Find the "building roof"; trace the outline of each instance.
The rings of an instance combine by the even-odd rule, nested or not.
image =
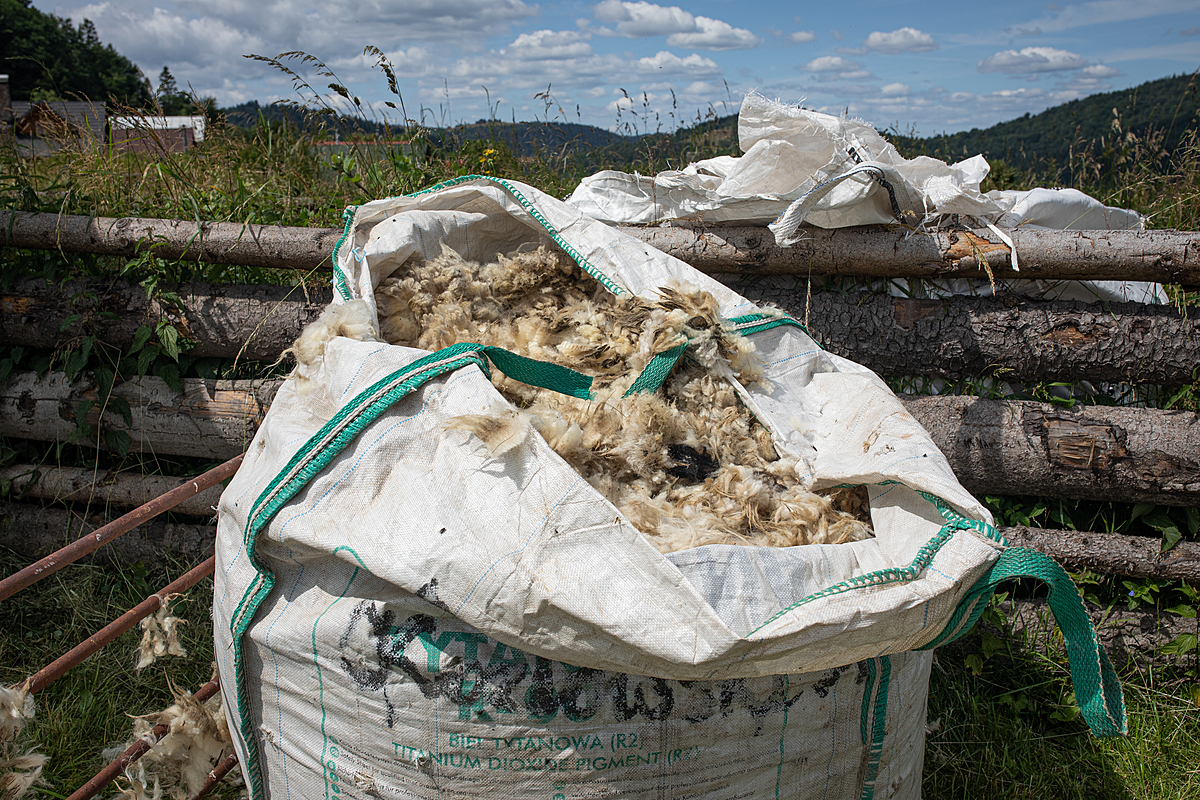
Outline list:
[[[98,104],[86,101],[39,101],[38,105],[44,105],[61,119],[82,130],[87,130],[97,139],[103,139],[107,120],[107,113],[103,104]],[[15,119],[20,120],[30,113],[34,104],[27,101],[13,101],[12,108]]]
[[[186,128],[193,129],[195,141],[203,141],[206,119],[203,115],[185,116],[122,115],[118,116],[114,115],[108,119],[112,126],[128,129],[137,129],[168,130]]]

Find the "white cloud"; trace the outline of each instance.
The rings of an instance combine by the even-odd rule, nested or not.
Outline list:
[[[879,92],[884,96],[892,97],[897,96],[906,96],[909,92],[909,88],[906,84],[900,83],[892,83],[882,87]]]
[[[652,74],[661,73],[665,74],[706,75],[718,75],[721,71],[718,65],[713,61],[695,54],[682,58],[667,51],[660,51],[652,57],[644,57],[637,60],[635,65],[639,72]]]
[[[1196,14],[1196,0],[1139,0],[1135,3],[1128,0],[1096,0],[1067,6],[1046,6],[1053,16],[1036,19],[1017,27],[1028,29],[1039,28],[1048,34],[1096,24],[1117,23],[1172,14]]]
[[[811,31],[796,31],[789,35],[789,40],[795,43],[805,43],[814,41],[818,38],[815,33]]]
[[[804,71],[817,73],[840,72],[855,70],[862,66],[859,62],[846,60],[838,56],[823,56],[815,59],[800,68]]]
[[[689,33],[697,31],[695,16],[676,6],[666,7],[647,2],[622,2],[622,0],[604,0],[593,8],[594,16],[601,21],[616,25],[616,32],[620,35],[632,38],[648,36],[667,36],[678,33]]]
[[[823,56],[815,59],[804,65],[796,68],[800,71],[813,73],[818,80],[828,81],[866,80],[875,78],[870,72],[863,69],[859,62],[845,59],[838,56]]]
[[[1019,51],[1009,50],[999,52],[979,62],[978,71],[982,73],[1001,72],[1012,75],[1034,75],[1043,73],[1074,70],[1086,66],[1088,62],[1081,56],[1072,52],[1046,47],[1029,47]]]
[[[1122,73],[1115,68],[1100,64],[1094,64],[1084,68],[1079,72],[1079,76],[1095,79],[1100,79],[1118,76]]]
[[[669,46],[712,50],[716,51],[753,48],[761,44],[761,40],[747,29],[735,28],[725,22],[701,16],[695,17],[696,31],[675,33],[668,37],[667,42]]]
[[[702,16],[696,16],[676,6],[663,6],[647,2],[625,2],[621,0],[604,0],[592,8],[597,20],[615,25],[615,30],[597,29],[601,35],[617,35],[633,38],[656,36],[668,36],[667,44],[673,47],[705,49],[715,51],[753,48],[761,44],[761,39],[748,30],[734,27],[723,21]]]
[[[593,55],[592,46],[587,42],[588,34],[570,31],[539,30],[532,33],[522,33],[509,45],[500,52],[507,57],[536,61],[584,58]]]
[[[879,52],[891,54],[897,54],[905,52],[921,52],[937,49],[938,45],[931,35],[910,27],[903,27],[890,33],[878,32],[872,32],[863,44],[866,48]]]

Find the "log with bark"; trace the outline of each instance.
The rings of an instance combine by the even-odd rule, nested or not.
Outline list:
[[[304,326],[316,320],[332,299],[332,287],[197,283],[168,287],[181,303],[168,300],[161,294],[150,298],[142,287],[127,282],[75,281],[59,287],[40,280],[22,281],[0,297],[0,342],[14,346],[58,349],[89,334],[108,344],[125,350],[132,344],[139,326],[165,320],[173,323],[192,344],[187,353],[197,357],[214,357],[275,362],[299,335]]]
[[[176,392],[160,379],[147,377],[124,382],[114,387],[112,395],[126,400],[132,413],[132,425],[127,425],[115,411],[93,407],[87,412],[86,421],[95,427],[103,410],[105,426],[129,432],[131,451],[224,460],[244,452],[262,420],[279,381],[219,381],[196,379],[184,379],[184,393]],[[97,400],[96,386],[86,377],[73,384],[62,374],[51,372],[40,378],[34,373],[13,374],[0,388],[0,435],[43,441],[76,441],[77,411],[82,402]],[[103,435],[77,439],[78,445],[108,447]]]
[[[881,295],[823,292],[807,296],[803,289],[773,281],[759,281],[735,287],[753,301],[778,305],[802,321],[824,347],[886,376],[933,376],[953,380],[990,375],[1017,382],[1060,381],[1120,382],[1183,385],[1193,381],[1200,361],[1200,329],[1171,306],[1130,303],[1087,304],[1074,301],[1039,301],[1017,296],[990,298],[953,297],[941,300],[919,300]],[[333,298],[330,287],[207,284],[196,283],[175,287],[181,304],[148,298],[142,287],[126,283],[76,282],[61,287],[27,280],[0,297],[0,342],[24,347],[59,348],[88,333],[120,349],[130,346],[139,325],[169,319],[194,343],[190,355],[274,361]]]
[[[977,494],[1029,495],[1174,505],[1200,505],[1200,417],[1197,413],[1092,406],[1069,409],[1042,403],[947,396],[902,399],[909,412],[929,431],[965,488]],[[111,411],[105,415],[106,424],[130,432],[132,450],[206,458],[227,458],[244,451],[261,421],[280,381],[226,381],[184,380],[185,393],[174,392],[159,379],[148,377],[129,381],[116,387],[113,394],[129,401],[134,422],[130,427]],[[95,388],[85,381],[72,385],[58,372],[42,377],[21,372],[0,387],[0,435],[44,441],[66,441],[75,432],[78,402],[95,397]],[[104,447],[103,436],[79,442]],[[98,409],[91,409],[89,420],[98,421]]]
[[[1194,412],[1079,405],[1069,408],[1033,402],[994,400],[957,396],[903,398],[906,408],[928,432],[947,458],[963,487],[976,494],[1024,495],[1188,506],[1200,504],[1200,415]]]
[[[139,563],[151,570],[175,564],[195,565],[212,555],[215,538],[215,525],[168,522],[159,517],[143,523],[82,560],[123,567],[128,567]],[[12,550],[31,563],[52,553],[70,542],[94,531],[119,516],[88,509],[47,508],[31,503],[0,501],[0,546]]]
[[[119,508],[124,509],[140,506],[181,485],[185,479],[160,475],[143,475],[126,472],[116,473],[78,467],[62,467],[27,464],[19,464],[0,470],[0,485],[4,486],[7,495],[14,499],[29,498],[62,503],[83,504],[95,509]],[[210,518],[215,515],[222,488],[217,485],[187,499],[170,509],[171,513]]]
[[[942,231],[926,234],[899,226],[834,229],[806,228],[806,239],[793,247],[779,247],[768,229],[762,227],[662,228],[623,228],[626,232],[706,272],[937,278],[1011,278],[1069,280],[1135,280],[1189,284],[1200,284],[1200,232],[1156,231],[1010,231],[1021,263],[1020,273],[1011,269],[1009,248],[989,231]],[[0,245],[124,256],[150,251],[163,258],[303,270],[327,268],[341,230],[155,219],[67,216],[0,211]]]
[[[1030,548],[1050,556],[1067,569],[1074,571],[1088,570],[1099,573],[1164,580],[1182,580],[1200,586],[1200,543],[1180,542],[1166,552],[1161,551],[1162,542],[1160,538],[1093,532],[1053,530],[1016,526],[999,528],[1011,546]]]

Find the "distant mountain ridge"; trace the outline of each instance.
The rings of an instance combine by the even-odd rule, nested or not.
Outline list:
[[[1075,147],[1098,147],[1130,133],[1143,138],[1151,129],[1161,134],[1163,150],[1172,151],[1187,132],[1200,124],[1200,92],[1196,74],[1173,76],[1145,83],[1130,89],[1097,94],[985,128],[927,137],[912,137],[883,132],[904,156],[930,155],[952,163],[980,153],[994,164],[1001,162],[1013,169],[1046,172],[1062,171]],[[433,145],[486,141],[502,142],[518,157],[565,152],[590,154],[599,164],[601,152],[610,167],[631,168],[645,164],[647,154],[665,153],[673,167],[718,152],[737,155],[737,114],[716,118],[669,133],[624,135],[591,125],[552,121],[520,122],[485,120],[443,128],[425,128],[425,134]],[[230,124],[251,128],[261,119],[274,123],[287,120],[305,129],[322,123],[342,136],[363,135],[403,138],[403,129],[357,118],[315,116],[287,106],[250,103],[222,110]],[[1120,134],[1113,125],[1119,121]]]
[[[1200,104],[1197,75],[1193,73],[1154,80],[1129,89],[1093,95],[1053,107],[1035,115],[1028,114],[987,128],[927,137],[911,137],[889,134],[888,138],[906,156],[929,155],[952,163],[980,153],[991,162],[1003,162],[1011,168],[1049,172],[1063,169],[1070,159],[1073,148],[1099,148],[1131,133],[1142,139],[1152,130],[1163,136],[1162,148],[1169,153],[1176,148],[1188,130],[1197,127]]]

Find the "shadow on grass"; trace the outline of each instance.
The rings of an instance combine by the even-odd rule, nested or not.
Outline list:
[[[1200,797],[1200,776],[1195,767],[1200,745],[1200,715],[1185,681],[1164,682],[1162,676],[1131,662],[1121,671],[1129,719],[1129,736],[1123,739],[1099,739],[1093,736],[1078,714],[1060,637],[1049,623],[1045,630],[1005,636],[995,627],[978,628],[958,642],[938,651],[931,679],[928,720],[932,731],[927,738],[923,788],[923,798],[1002,798],[1115,800],[1155,798]]]

